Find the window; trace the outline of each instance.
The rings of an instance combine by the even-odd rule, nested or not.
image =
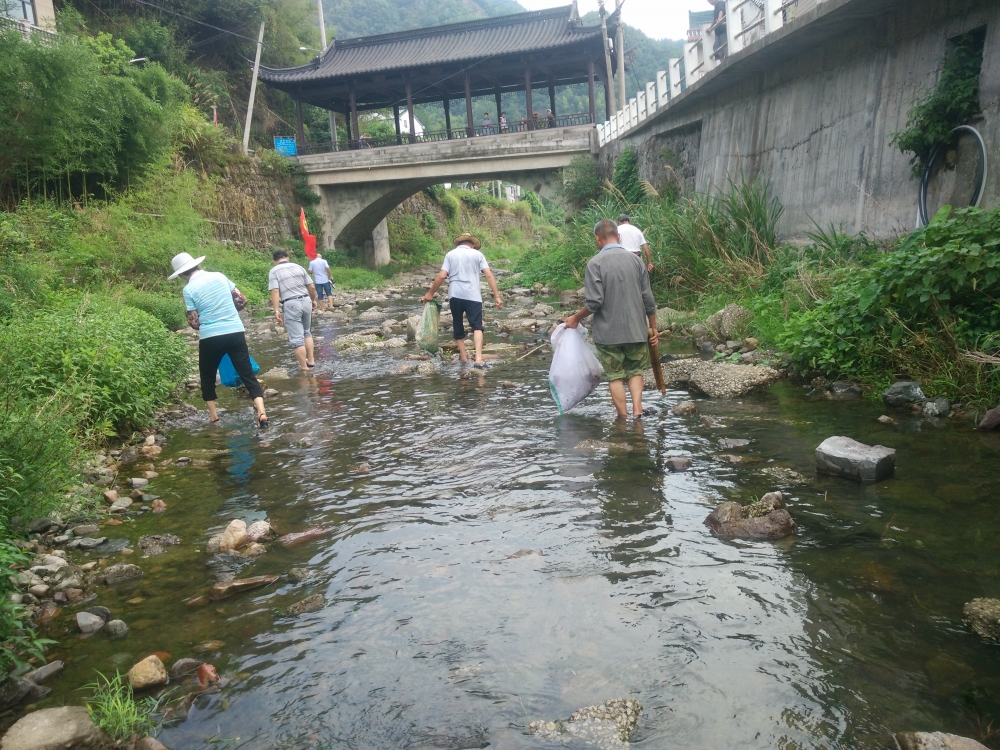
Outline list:
[[[0,0],[0,14],[5,16],[14,20],[25,21],[32,25],[36,25],[36,18],[33,5],[33,0]]]

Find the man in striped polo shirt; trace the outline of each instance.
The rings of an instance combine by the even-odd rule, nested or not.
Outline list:
[[[272,306],[277,321],[285,325],[290,345],[294,348],[295,355],[301,369],[304,373],[315,367],[314,348],[311,330],[311,316],[316,307],[317,296],[315,286],[303,267],[290,263],[288,253],[283,250],[275,250],[273,254],[274,267],[269,271],[269,287]]]

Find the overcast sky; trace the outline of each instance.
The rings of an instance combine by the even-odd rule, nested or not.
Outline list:
[[[658,39],[685,39],[688,26],[687,15],[688,10],[711,10],[708,0],[625,0],[623,13],[625,22],[640,29],[649,36]],[[520,0],[521,4],[531,10],[563,6],[570,0]],[[579,0],[579,7],[581,14],[598,9],[598,0]],[[606,0],[606,7],[612,11],[615,6],[614,0]]]

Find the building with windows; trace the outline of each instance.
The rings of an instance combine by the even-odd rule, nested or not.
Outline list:
[[[0,21],[12,21],[26,31],[40,30],[54,33],[56,29],[55,14],[53,0],[0,0]]]

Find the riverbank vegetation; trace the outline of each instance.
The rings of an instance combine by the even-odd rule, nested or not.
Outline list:
[[[656,267],[651,279],[659,304],[681,310],[695,310],[702,320],[732,301],[744,305],[754,313],[750,334],[785,356],[792,367],[802,373],[857,380],[877,392],[901,375],[922,381],[929,393],[977,407],[992,407],[1000,400],[1000,339],[996,333],[1000,328],[1000,210],[943,210],[928,227],[887,242],[817,227],[804,244],[780,242],[776,232],[782,209],[762,181],[739,180],[710,196],[661,196],[646,183],[637,201],[634,160],[627,152],[619,161],[613,184],[573,218],[564,240],[519,261],[517,285],[529,285],[540,282],[564,289],[581,287],[586,264],[595,251],[592,230],[597,220],[628,212],[650,241]]]

